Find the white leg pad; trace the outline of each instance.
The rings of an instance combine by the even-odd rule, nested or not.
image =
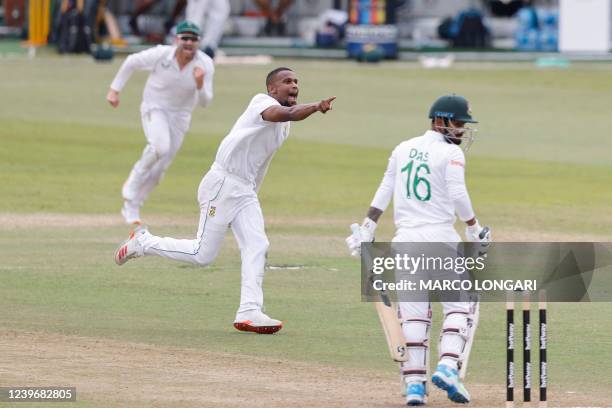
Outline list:
[[[406,347],[408,352],[409,360],[401,364],[401,373],[406,382],[420,381],[422,382],[427,381],[427,367],[429,348],[429,333],[431,325],[431,319],[422,317],[409,317],[402,320],[402,329],[407,342]]]
[[[457,369],[457,364],[464,350],[465,345],[468,338],[468,314],[462,311],[450,311],[445,317],[440,335],[439,352],[440,363],[444,363]]]

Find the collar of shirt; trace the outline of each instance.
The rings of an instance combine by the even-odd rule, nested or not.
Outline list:
[[[440,133],[432,130],[428,130],[425,134],[426,137],[435,139],[436,140],[445,142],[444,141],[446,140],[443,134]]]
[[[177,46],[173,45],[170,52],[165,59],[167,61],[174,65],[176,69],[180,70],[180,69],[177,58],[176,57]],[[188,62],[185,66],[185,67],[191,64],[196,62],[198,59],[198,53],[197,50],[194,56],[191,61]]]

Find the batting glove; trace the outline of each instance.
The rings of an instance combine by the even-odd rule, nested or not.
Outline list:
[[[351,256],[358,257],[361,255],[361,243],[364,242],[368,243],[374,241],[374,235],[377,225],[374,221],[366,217],[360,227],[357,223],[351,225],[352,234],[346,238],[346,242]]]
[[[466,226],[465,234],[466,236],[466,240],[470,242],[489,243],[492,241],[491,231],[490,227],[481,227],[478,221],[476,220],[475,224]]]

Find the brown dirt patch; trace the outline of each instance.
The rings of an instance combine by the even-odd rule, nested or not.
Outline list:
[[[395,373],[384,374],[305,363],[292,362],[269,358],[240,357],[235,355],[198,350],[49,333],[0,330],[0,349],[3,355],[0,367],[0,384],[8,386],[77,386],[77,399],[102,406],[269,407],[403,407],[403,399],[399,394],[399,383]],[[474,399],[470,407],[486,407],[503,406],[504,387],[478,384],[469,384]],[[566,395],[561,399],[551,401],[551,406],[583,406],[603,403],[597,399]],[[429,406],[440,407],[453,407],[441,392],[433,390]]]
[[[402,406],[398,383],[395,377],[317,365],[262,358],[238,358],[234,355],[110,340],[42,333],[0,331],[0,346],[3,351],[6,366],[12,369],[0,373],[2,383],[28,386],[56,384],[76,386],[79,398],[118,405],[123,404],[148,404],[198,406],[243,406],[256,407],[317,406],[336,407],[352,406],[369,407]]]

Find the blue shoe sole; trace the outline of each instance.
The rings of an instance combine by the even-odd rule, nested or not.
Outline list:
[[[439,388],[447,392],[447,395],[450,400],[456,403],[469,403],[469,401],[461,394],[457,391],[456,387],[447,383],[440,377],[434,375],[432,378],[432,382]]]

